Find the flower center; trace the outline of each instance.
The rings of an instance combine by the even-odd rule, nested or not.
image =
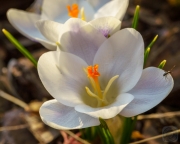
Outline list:
[[[84,69],[87,75],[94,90],[93,92],[87,87],[85,87],[87,94],[92,97],[96,98],[98,102],[97,107],[99,107],[107,105],[109,103],[106,98],[106,95],[109,89],[113,83],[119,76],[120,75],[117,75],[111,78],[108,83],[104,90],[102,90],[100,85],[98,77],[100,76],[100,73],[98,71],[99,64],[98,66],[97,64],[93,66],[89,66],[85,69]]]
[[[80,11],[79,9],[79,8],[78,4],[72,4],[72,6],[68,5],[67,4],[68,15],[73,18],[78,18],[79,13],[79,11],[81,15],[81,19],[83,20],[87,20],[86,19],[84,11],[84,8],[82,7]]]

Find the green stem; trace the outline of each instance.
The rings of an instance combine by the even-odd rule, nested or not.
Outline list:
[[[137,116],[133,117],[135,118],[126,118],[124,117],[123,123],[122,134],[120,142],[120,144],[128,144],[131,138],[132,133],[134,129],[137,119]]]
[[[108,127],[106,123],[103,119],[99,118],[101,124],[97,127],[97,129],[101,138],[101,139],[103,142],[103,144],[114,144],[114,139],[110,132]]]
[[[135,127],[137,120],[138,115],[136,116],[134,116],[134,117],[131,129],[131,133],[132,133]]]
[[[81,129],[82,134],[82,138],[87,140],[90,141],[94,140],[97,136],[97,127],[87,127],[89,128]]]
[[[122,134],[120,142],[120,144],[127,144],[127,142],[128,142],[130,138],[129,138],[128,134],[130,130],[130,118],[124,118],[123,123]]]

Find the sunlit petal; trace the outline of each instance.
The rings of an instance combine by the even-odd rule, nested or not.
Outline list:
[[[142,75],[140,79],[134,88],[127,93],[131,93],[134,97],[134,100],[130,103],[122,110],[120,114],[126,117],[131,117],[147,111],[148,110],[152,108],[158,104],[165,98],[166,98],[168,94],[169,94],[173,87],[174,83],[173,79],[169,73],[167,76],[163,76],[165,72],[162,70],[158,68],[153,67],[149,67],[149,68],[144,69]]]
[[[89,127],[94,126],[96,126],[100,124],[98,119],[92,117],[82,113],[80,113],[74,110],[74,108],[63,105],[56,100],[51,100],[46,102],[41,106],[39,113],[43,121],[43,122],[52,127],[56,129],[65,129],[63,130],[72,129],[77,129]]]

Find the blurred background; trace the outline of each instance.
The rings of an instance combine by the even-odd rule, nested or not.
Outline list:
[[[44,125],[39,118],[38,112],[39,106],[45,101],[52,98],[51,97],[42,85],[38,77],[37,70],[29,60],[23,57],[21,53],[9,42],[2,32],[0,32],[0,95],[4,95],[9,94],[19,99],[27,104],[33,112],[29,112],[24,110],[15,104],[0,97],[0,144],[29,144],[40,143],[44,144],[48,143],[55,144],[59,144],[63,143],[66,144],[70,143],[67,139],[68,132],[65,132],[52,129]],[[175,83],[173,91],[170,94],[164,101],[154,108],[145,114],[156,113],[163,113],[167,112],[180,111],[180,0],[131,0],[126,14],[122,23],[122,28],[131,27],[134,12],[136,5],[140,5],[140,11],[139,22],[137,30],[142,34],[146,47],[156,35],[160,35],[152,48],[146,65],[145,67],[149,66],[153,66],[157,67],[162,60],[168,60],[163,70],[167,71],[171,69],[175,65],[176,65],[172,72]],[[15,30],[8,21],[6,17],[6,13],[9,8],[15,8],[25,10],[35,1],[33,0],[0,0],[0,29],[4,28],[14,35],[20,42],[24,46],[32,53],[37,60],[40,56],[42,54],[47,51],[43,46],[26,38]],[[142,119],[137,122],[136,130],[140,133],[140,136],[136,135],[134,140],[138,140],[163,133],[163,127],[169,126],[173,126],[178,129],[180,128],[180,115],[174,115],[176,116],[154,119]],[[147,142],[145,143],[152,144],[164,143],[163,138]],[[79,135],[79,130],[73,132],[74,134]],[[171,143],[173,139],[168,139],[167,143]],[[177,140],[173,142],[179,144],[180,140]],[[33,9],[29,9],[30,12]],[[8,127],[13,126],[15,127]]]

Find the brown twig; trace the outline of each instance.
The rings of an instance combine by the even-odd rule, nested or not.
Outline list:
[[[0,131],[9,131],[16,130],[23,129],[28,127],[28,124],[21,124],[23,125],[10,126],[0,127]]]
[[[180,116],[180,111],[175,111],[177,112],[170,112],[162,113],[154,114],[144,115],[140,115],[138,116],[138,120],[149,119],[157,119],[167,117]]]
[[[72,132],[67,130],[62,130],[69,135],[83,144],[90,144],[90,143],[82,139],[76,135]]]
[[[180,128],[179,130],[171,131],[173,132],[166,133],[152,137],[142,140],[136,142],[130,143],[128,144],[138,144],[146,142],[152,140],[164,137],[178,133],[180,133]]]
[[[31,110],[30,109],[28,105],[29,104],[27,104],[24,102],[20,100],[9,94],[4,92],[5,91],[0,90],[0,97],[1,97],[12,102],[13,103],[23,108],[27,111]]]

